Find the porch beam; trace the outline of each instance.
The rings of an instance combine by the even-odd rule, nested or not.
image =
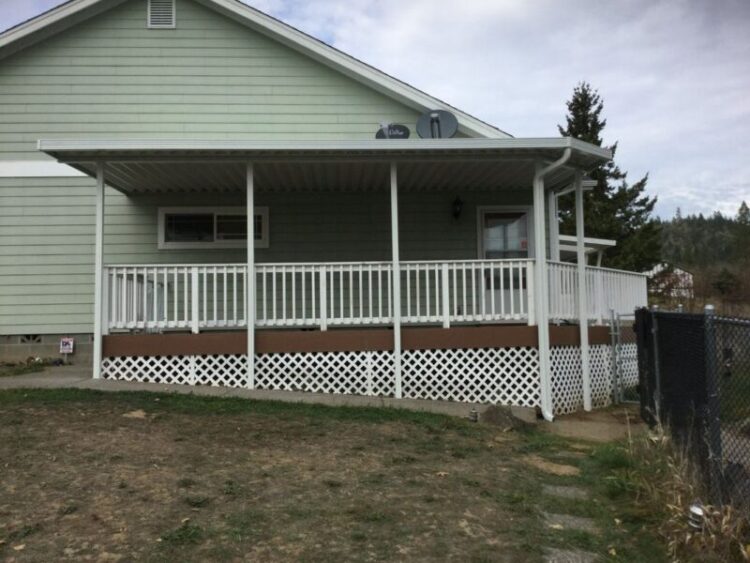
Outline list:
[[[104,220],[105,188],[105,165],[102,161],[96,163],[96,189],[95,220],[95,260],[94,267],[95,271],[94,302],[94,326],[93,375],[94,379],[100,379],[101,375],[103,327],[103,303],[104,299],[103,288],[103,242]]]
[[[247,385],[249,389],[255,389],[255,316],[256,295],[255,284],[255,267],[254,218],[254,168],[252,162],[247,162],[246,167],[246,201],[247,263],[246,286],[246,308],[247,330]]]
[[[394,361],[395,397],[401,399],[402,393],[401,353],[402,349],[401,332],[401,303],[399,229],[398,210],[398,184],[397,165],[394,161],[390,163],[390,185],[391,219],[392,259],[392,278],[393,290],[392,294],[393,300],[392,306],[394,346],[393,350]]]
[[[580,337],[580,348],[584,410],[588,411],[592,410],[592,404],[589,343],[588,322],[588,309],[586,275],[586,264],[584,222],[583,181],[583,175],[580,170],[576,170],[574,183],[575,187],[576,246],[577,256],[578,291],[578,309]]]

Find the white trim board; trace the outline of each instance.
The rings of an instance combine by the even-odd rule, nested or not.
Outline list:
[[[31,160],[29,161],[0,161],[0,178],[23,178],[42,177],[46,178],[55,177],[86,177],[86,174],[65,164],[58,162],[49,160],[39,161]]]

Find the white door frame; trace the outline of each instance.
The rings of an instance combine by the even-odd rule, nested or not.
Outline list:
[[[528,254],[527,258],[532,259],[535,255],[534,223],[533,212],[533,206],[515,205],[487,205],[477,207],[477,246],[479,259],[484,259],[483,226],[483,214],[490,212],[499,212],[516,213],[521,212],[526,213],[528,243],[527,241]]]

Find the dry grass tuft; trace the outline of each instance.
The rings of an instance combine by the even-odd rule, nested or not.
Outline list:
[[[750,561],[750,520],[747,514],[729,506],[718,507],[703,503],[701,499],[707,499],[708,495],[695,468],[686,452],[677,447],[662,429],[658,429],[646,438],[630,443],[631,454],[636,462],[637,469],[632,476],[639,500],[647,510],[663,514],[660,532],[667,543],[670,557],[674,561]],[[704,510],[701,528],[691,526],[689,519],[690,507],[696,503]]]

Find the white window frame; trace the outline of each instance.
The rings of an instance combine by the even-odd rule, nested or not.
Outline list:
[[[158,207],[158,234],[157,246],[159,250],[190,249],[196,250],[203,249],[224,249],[247,248],[247,240],[216,240],[217,215],[238,215],[245,216],[246,212],[244,207]],[[166,214],[211,214],[215,217],[213,222],[214,234],[214,240],[205,242],[167,242],[165,238]],[[251,230],[254,237],[254,229],[255,217],[261,217],[261,240],[255,240],[255,248],[268,248],[270,244],[269,235],[269,207],[255,207]]]
[[[147,5],[147,29],[176,29],[176,20],[177,16],[176,11],[176,0],[172,0],[172,8],[173,18],[172,25],[151,25],[151,0],[148,0]]]
[[[534,221],[533,206],[512,206],[494,205],[490,206],[477,206],[477,246],[479,259],[484,259],[483,215],[486,213],[525,213],[527,222],[528,255],[527,259],[535,258]]]

